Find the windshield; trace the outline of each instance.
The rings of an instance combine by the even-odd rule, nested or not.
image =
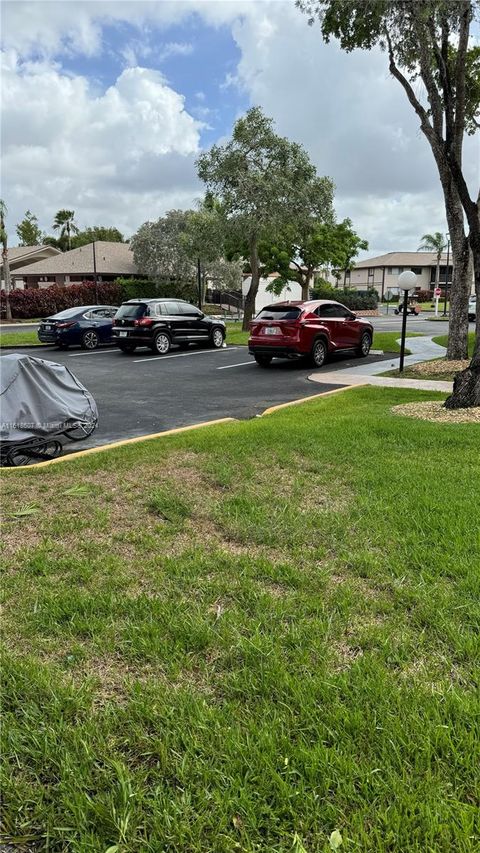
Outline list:
[[[121,305],[116,314],[116,318],[138,318],[144,316],[148,313],[148,306],[143,303],[129,303]]]
[[[295,306],[274,306],[276,305],[263,308],[255,319],[260,320],[294,320],[298,318],[301,313],[301,309]]]

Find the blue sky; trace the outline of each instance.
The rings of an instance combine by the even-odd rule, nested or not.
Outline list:
[[[328,175],[336,185],[335,204],[339,218],[350,217],[358,233],[369,242],[369,254],[416,249],[423,233],[446,230],[443,202],[433,158],[403,91],[389,75],[386,57],[378,50],[343,53],[335,43],[323,44],[318,27],[311,27],[291,0],[86,0],[5,0],[2,4],[2,127],[3,193],[9,209],[9,230],[29,209],[38,216],[42,229],[49,230],[56,211],[62,207],[74,208],[80,225],[113,225],[129,236],[145,221],[155,219],[171,208],[190,208],[203,193],[194,168],[199,152],[230,135],[234,121],[251,105],[259,105],[274,121],[278,132],[304,145],[320,175]],[[478,137],[465,142],[464,163],[472,187],[478,186],[480,155]]]
[[[236,70],[241,54],[228,25],[213,27],[204,22],[198,14],[192,13],[180,25],[174,24],[167,27],[156,27],[152,25],[140,28],[123,21],[105,26],[103,30],[103,49],[101,55],[90,57],[82,55],[62,57],[62,63],[66,72],[87,77],[94,87],[104,91],[114,83],[124,67],[135,58],[139,65],[159,70],[165,77],[169,85],[184,96],[186,109],[207,126],[201,131],[201,145],[207,147],[230,132],[235,119],[250,106],[248,95],[234,85],[228,85],[228,80],[235,77]]]

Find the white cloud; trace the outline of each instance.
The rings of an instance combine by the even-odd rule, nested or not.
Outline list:
[[[21,63],[13,52],[4,54],[3,81],[3,191],[10,213],[10,231],[28,207],[37,214],[42,227],[48,228],[56,211],[62,207],[74,208],[81,224],[113,224],[131,234],[144,219],[156,217],[170,207],[190,205],[199,192],[193,161],[199,149],[200,123],[185,111],[183,97],[168,86],[159,71],[137,67],[125,69],[112,86],[99,96],[93,95],[85,78],[67,76],[53,63]]]
[[[23,64],[13,76],[13,89],[3,86],[9,112],[5,134],[9,145],[4,171],[21,213],[41,198],[48,210],[72,204],[72,193],[84,207],[85,222],[95,218],[116,224],[121,216],[127,230],[172,205],[190,204],[197,187],[192,165],[202,124],[192,116],[214,122],[220,113],[198,93],[191,116],[185,112],[181,98],[158,73],[136,67],[151,62],[153,43],[156,62],[169,55],[186,55],[194,46],[187,42],[166,42],[158,36],[171,24],[179,25],[195,12],[211,27],[230,26],[242,56],[237,68],[229,70],[218,96],[222,101],[237,89],[274,118],[278,131],[304,144],[321,174],[331,175],[337,186],[338,215],[351,217],[358,232],[369,240],[372,252],[415,247],[424,231],[445,230],[444,205],[433,157],[418,127],[417,120],[398,83],[389,77],[385,55],[378,51],[343,53],[335,44],[323,45],[319,27],[308,28],[306,19],[289,0],[274,3],[269,0],[181,0],[112,2],[108,0],[60,0],[56,2],[6,0],[3,4],[4,40],[25,58],[44,54],[45,64]],[[95,97],[85,78],[67,76],[51,59],[75,53],[91,56],[102,52],[102,26],[128,23],[138,28],[138,39],[130,36],[122,51],[128,68],[111,89]],[[464,162],[472,188],[479,185],[479,138],[466,140]]]

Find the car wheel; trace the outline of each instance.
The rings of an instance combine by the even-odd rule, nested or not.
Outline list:
[[[212,332],[210,339],[211,346],[215,348],[222,348],[225,337],[225,333],[221,328],[217,327]]]
[[[318,368],[322,367],[326,359],[327,355],[327,345],[324,339],[316,339],[311,352],[311,360],[314,366]]]
[[[82,348],[89,350],[93,350],[97,348],[99,343],[99,338],[97,332],[93,330],[89,330],[84,332],[82,336],[82,343],[81,341]]]
[[[474,322],[475,320],[475,315],[473,314],[469,314],[468,317],[469,322]]]
[[[171,342],[169,337],[167,333],[162,332],[158,332],[155,336],[152,347],[153,352],[163,355],[167,354],[171,346]]]
[[[121,343],[123,344],[118,344],[119,349],[124,353],[131,354],[135,351],[136,347],[136,345],[132,343]]]
[[[259,366],[264,368],[269,366],[270,365],[272,360],[272,356],[260,354],[255,354],[254,357],[256,362]]]
[[[372,342],[371,336],[368,332],[364,332],[361,338],[360,345],[357,350],[358,356],[363,357],[367,357],[369,354]]]

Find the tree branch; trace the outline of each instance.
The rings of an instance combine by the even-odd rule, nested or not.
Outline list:
[[[470,24],[473,15],[471,2],[467,2],[461,14],[459,35],[454,74],[455,95],[456,101],[454,128],[454,142],[455,156],[459,165],[461,165],[462,159],[462,146],[465,124],[466,82],[465,66],[468,47]]]

